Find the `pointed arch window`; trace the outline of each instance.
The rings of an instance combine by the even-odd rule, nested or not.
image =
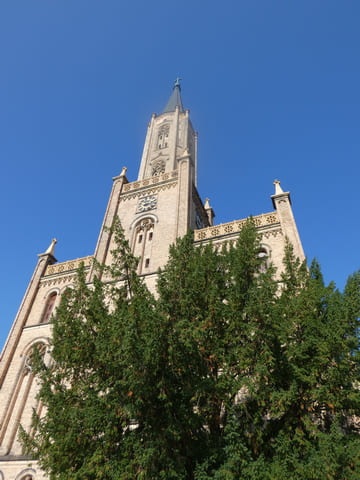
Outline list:
[[[46,303],[45,308],[42,315],[40,323],[42,324],[47,323],[51,320],[50,319],[55,303],[57,296],[57,292],[52,292],[49,296]]]
[[[265,247],[261,247],[259,253],[258,252],[258,257],[261,261],[259,268],[259,271],[262,273],[266,272],[267,269],[269,265],[269,252]]]
[[[31,468],[27,469],[26,470],[26,471],[21,472],[16,478],[15,480],[34,480],[35,478],[34,474],[32,473],[35,473],[33,468],[29,469]],[[31,473],[29,473],[29,470],[30,470]]]
[[[157,145],[158,149],[161,149],[169,147],[168,146],[169,128],[170,128],[169,125],[164,125],[162,126],[161,126],[158,132]]]
[[[24,354],[24,372],[28,373],[32,371],[32,358],[34,353],[34,349],[36,349],[39,353],[41,357],[44,357],[46,353],[46,346],[44,342],[40,341],[32,345],[28,351]]]
[[[151,256],[152,244],[154,236],[154,220],[151,218],[146,218],[140,220],[135,226],[135,233],[133,241],[133,252],[135,256],[139,258],[138,273],[146,273],[150,266],[150,260]]]

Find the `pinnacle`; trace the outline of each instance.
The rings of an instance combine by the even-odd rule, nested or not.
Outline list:
[[[49,255],[53,255],[54,257],[55,245],[57,243],[57,239],[55,238],[53,239],[52,239],[51,243],[48,248],[45,252],[45,254]]]
[[[280,182],[279,180],[275,179],[273,183],[275,186],[275,195],[281,194],[284,193],[281,187]]]

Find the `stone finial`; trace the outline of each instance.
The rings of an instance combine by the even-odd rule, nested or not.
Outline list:
[[[275,184],[275,195],[281,194],[284,193],[280,185],[280,181],[276,179],[275,179],[273,183],[274,186]]]
[[[213,226],[215,214],[213,209],[210,205],[210,201],[208,197],[207,199],[206,197],[204,205],[204,209],[206,213],[208,218],[209,226]]]
[[[119,176],[121,177],[125,177],[126,175],[127,169],[128,168],[124,166],[122,169],[122,170]]]
[[[205,200],[204,206],[205,210],[210,209],[211,207],[209,202],[210,200],[211,199],[207,198]]]
[[[48,248],[45,252],[46,255],[50,255],[54,256],[55,244],[57,243],[57,239],[55,238],[53,239],[52,239],[51,243]]]
[[[182,157],[182,158],[190,156],[190,152],[188,147],[186,147],[183,152]]]

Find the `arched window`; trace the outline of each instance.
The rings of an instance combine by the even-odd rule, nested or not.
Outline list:
[[[54,306],[57,296],[57,294],[58,293],[54,292],[49,295],[49,296],[46,303],[45,308],[42,315],[40,323],[42,324],[47,323],[51,320],[50,319]]]
[[[266,271],[268,267],[269,258],[269,254],[268,250],[264,247],[261,247],[261,248],[258,254],[258,257],[261,261],[259,268],[259,271],[262,273],[266,272]]]
[[[44,358],[47,348],[44,342],[40,341],[35,343],[31,345],[27,352],[21,355],[24,359],[23,371],[25,376],[26,375],[32,372],[32,365],[34,350],[35,348],[39,352],[40,356]]]
[[[133,252],[136,257],[140,257],[139,258],[138,274],[146,273],[150,270],[151,266],[151,256],[152,244],[154,236],[154,220],[150,218],[146,218],[141,220],[136,224],[135,229],[135,233],[133,241]]]
[[[164,125],[162,126],[161,126],[158,133],[157,144],[157,148],[160,149],[167,148],[168,146],[169,128],[170,128],[169,125]]]
[[[16,478],[15,480],[34,480],[35,478],[35,470],[32,468],[27,468],[27,469],[22,471]]]

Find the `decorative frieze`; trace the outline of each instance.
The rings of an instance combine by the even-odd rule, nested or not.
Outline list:
[[[170,179],[175,178],[179,175],[177,170],[173,170],[173,171],[159,175],[153,176],[154,177],[144,179],[144,180],[132,182],[124,185],[123,190],[123,192],[127,192],[158,184],[162,182],[168,181]]]
[[[140,189],[136,192],[128,194],[122,194],[121,197],[121,201],[125,201],[146,195],[155,194],[159,192],[159,191],[163,191],[167,190],[176,186],[178,182],[176,181],[172,182],[157,186],[158,187],[147,187],[146,190],[142,189]],[[148,179],[141,182],[134,182],[140,184],[141,184],[145,182],[150,179]],[[152,177],[155,178],[159,178],[157,177]],[[126,185],[127,186],[130,184]]]
[[[209,227],[194,231],[194,238],[195,242],[210,239],[215,237],[228,235],[240,232],[245,223],[246,223],[247,219],[242,219],[231,222],[225,223],[215,226]],[[252,217],[256,227],[261,228],[273,225],[280,223],[279,222],[278,216],[276,211],[265,214],[263,214],[253,217]]]
[[[282,236],[283,234],[282,230],[280,228],[278,229],[266,231],[260,234],[261,238],[264,239],[268,239],[271,237],[275,237]]]
[[[40,287],[43,288],[49,288],[55,286],[60,286],[64,284],[68,285],[74,282],[76,278],[76,274],[70,273],[64,275],[58,276],[60,275],[45,277],[48,279],[44,280],[44,278],[40,283]],[[90,267],[86,267],[87,270]]]
[[[52,265],[49,265],[46,269],[44,276],[48,276],[50,275],[57,274],[74,270],[78,269],[81,263],[83,263],[85,267],[86,267],[91,265],[93,260],[93,255],[85,257],[76,259]]]

